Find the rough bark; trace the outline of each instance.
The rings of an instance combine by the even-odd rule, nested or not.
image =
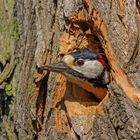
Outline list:
[[[140,139],[140,120],[139,99],[138,99],[140,88],[140,35],[140,2],[137,0],[114,0],[116,1],[108,0],[104,1],[100,0],[52,0],[54,1],[46,0],[0,0],[0,89],[0,139],[19,140],[29,139],[48,140],[70,139],[77,140],[81,139],[86,140],[117,140],[128,139],[126,140]],[[49,64],[60,60],[62,55],[76,48],[82,48],[87,47],[91,49],[101,47],[103,48],[110,64],[111,68],[111,81],[107,88],[108,92],[106,97],[100,102],[95,101],[94,96],[76,85],[66,80],[62,75],[50,72],[41,72],[39,68],[40,66]],[[92,40],[88,34],[96,37]]]

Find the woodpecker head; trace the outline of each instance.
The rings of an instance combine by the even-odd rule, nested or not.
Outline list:
[[[43,66],[42,69],[48,69],[48,70],[56,72],[61,73],[66,76],[68,80],[70,79],[71,81],[75,79],[78,79],[83,81],[87,81],[90,83],[91,83],[96,86],[104,86],[109,83],[108,70],[108,64],[104,54],[102,53],[96,53],[91,51],[87,49],[84,49],[74,52],[68,54],[63,57],[62,61],[58,62],[59,63],[52,64],[48,66]]]

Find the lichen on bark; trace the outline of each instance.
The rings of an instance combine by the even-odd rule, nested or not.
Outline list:
[[[2,130],[1,128],[2,133],[1,138],[4,139],[6,138],[10,140],[14,140],[16,139],[16,135],[14,132],[14,128],[13,121],[10,120],[10,117],[13,117],[13,109],[12,111],[13,105],[13,98],[15,86],[12,79],[14,70],[16,65],[15,59],[16,57],[14,54],[18,37],[18,26],[16,18],[16,12],[14,8],[15,2],[14,0],[8,0],[6,1],[0,0],[0,44],[0,88],[0,93],[1,107],[0,109],[2,113],[0,115],[2,119],[1,120]],[[8,85],[11,85],[11,89],[7,88]]]
[[[14,15],[14,4],[15,4],[14,0],[10,0],[6,1],[1,0],[0,3],[1,3],[0,8],[0,45],[0,52],[1,50],[0,59],[1,68],[0,75],[0,84],[1,84],[10,77],[14,69],[15,65],[15,58],[14,53],[17,37],[18,39],[18,27],[16,17]]]

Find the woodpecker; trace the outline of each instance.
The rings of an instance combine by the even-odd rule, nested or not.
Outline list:
[[[41,70],[45,70],[45,69],[63,74],[66,78],[72,82],[73,82],[87,90],[91,92],[92,86],[99,87],[106,87],[106,86],[109,82],[109,65],[104,53],[99,53],[91,51],[87,49],[82,49],[74,52],[68,53],[70,54],[65,55],[61,61],[57,63],[48,65],[49,66],[42,66]],[[99,98],[101,97],[96,97]]]

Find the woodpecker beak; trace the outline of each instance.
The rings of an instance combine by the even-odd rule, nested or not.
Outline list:
[[[76,77],[82,80],[85,80],[86,79],[83,74],[80,73],[75,71],[69,67],[62,61],[60,61],[60,62],[48,65],[49,66],[42,66],[41,69],[44,70],[48,70],[54,72],[60,73],[67,77],[68,78],[72,77],[73,75],[76,79]]]
[[[68,70],[69,69],[65,64],[64,62],[60,61],[60,62],[48,65],[49,66],[42,66],[41,69],[44,70],[49,70],[54,72],[63,73],[63,72]]]

